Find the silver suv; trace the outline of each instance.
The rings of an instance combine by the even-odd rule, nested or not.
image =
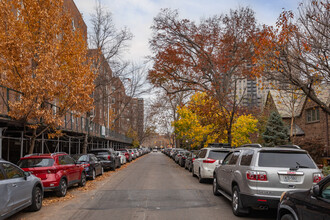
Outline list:
[[[226,156],[232,149],[231,149],[229,145],[228,146],[224,144],[223,143],[222,147],[209,147],[201,149],[201,150],[193,162],[192,169],[192,175],[193,177],[197,176],[199,179],[200,184],[201,183],[205,181],[204,180],[213,178],[213,174],[216,167]]]
[[[293,190],[309,189],[324,177],[308,153],[297,146],[280,146],[272,148],[264,148],[257,144],[249,144],[236,149],[227,155],[220,166],[215,169],[213,183],[213,191],[214,195],[218,195],[222,194],[232,202],[232,210],[235,215],[239,216],[249,213],[250,208],[259,209],[277,208],[281,195],[284,191]]]
[[[0,201],[0,219],[4,219],[26,208],[32,211],[36,211],[40,210],[42,206],[43,192],[43,187],[40,179],[29,173],[24,171],[17,166],[11,163],[0,158],[0,194],[1,192]]]

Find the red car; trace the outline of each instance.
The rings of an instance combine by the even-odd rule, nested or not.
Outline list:
[[[58,152],[57,153],[47,154],[31,154],[21,158],[18,164],[24,171],[30,172],[37,177],[41,179],[45,191],[56,191],[57,196],[61,197],[65,196],[67,192],[67,188],[77,183],[80,186],[85,186],[86,182],[86,174],[82,165],[76,163],[74,159],[66,153]]]
[[[132,153],[131,155],[127,149],[119,149],[119,151],[120,151],[125,155],[127,162],[131,162],[132,160]]]

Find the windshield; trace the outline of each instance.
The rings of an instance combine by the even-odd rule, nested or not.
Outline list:
[[[80,162],[85,161],[89,161],[88,155],[74,155],[73,157],[76,161]]]
[[[53,165],[54,161],[52,158],[32,158],[30,159],[24,159],[20,161],[19,162],[19,167],[24,168],[42,167],[51,167]]]
[[[316,168],[316,167],[312,160],[308,155],[307,153],[303,152],[275,152],[269,151],[271,152],[260,152],[259,157],[259,161],[258,165],[261,167],[278,167],[297,168]]]
[[[223,160],[225,157],[229,152],[230,151],[217,151],[211,150],[209,153],[209,154],[208,158],[216,160]]]

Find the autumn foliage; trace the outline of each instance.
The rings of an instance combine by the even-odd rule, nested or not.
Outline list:
[[[45,0],[41,1],[29,0],[11,0],[9,1],[0,1],[0,84],[21,92],[21,96],[9,103],[10,110],[9,115],[13,118],[21,120],[33,129],[32,141],[38,135],[37,131],[39,127],[55,129],[62,123],[63,117],[68,111],[78,115],[89,110],[92,104],[91,94],[93,90],[94,75],[86,59],[87,49],[86,38],[80,29],[74,27],[70,14],[63,6],[63,0]],[[28,152],[33,153],[33,142]]]
[[[228,143],[228,138],[226,126],[226,115],[223,115],[219,108],[218,102],[216,101],[205,93],[195,93],[187,104],[178,108],[179,119],[172,124],[178,137],[191,144],[191,148],[205,147],[210,143],[217,142],[224,143]],[[258,120],[251,115],[242,114],[242,115],[235,114],[232,132],[232,146],[239,146],[243,144],[251,143],[250,135],[258,131],[257,126]]]
[[[229,14],[213,16],[202,20],[198,23],[187,19],[178,19],[179,15],[178,11],[167,9],[162,10],[158,16],[154,18],[154,22],[151,28],[153,32],[153,36],[150,41],[150,45],[153,52],[151,59],[154,64],[148,75],[149,79],[155,86],[163,88],[166,87],[168,94],[187,91],[199,91],[207,93],[212,99],[216,101],[222,116],[226,120],[225,127],[227,131],[228,141],[231,142],[232,136],[232,127],[234,120],[234,116],[238,110],[239,101],[237,97],[236,83],[241,79],[251,76],[251,71],[250,64],[252,63],[253,51],[253,39],[257,31],[254,13],[250,8],[240,8],[236,10],[231,10]]]

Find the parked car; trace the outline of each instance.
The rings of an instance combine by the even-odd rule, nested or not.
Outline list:
[[[98,160],[94,154],[77,154],[72,156],[75,159],[76,163],[80,164],[83,166],[86,173],[87,178],[91,178],[89,179],[95,180],[97,175],[103,175],[104,169],[99,159]]]
[[[330,219],[330,175],[329,175],[317,184],[313,186],[310,190],[288,191],[282,194],[278,208],[277,220],[307,220],[311,219],[316,220],[321,220]]]
[[[277,208],[282,193],[289,190],[307,190],[312,186],[318,183],[322,178],[322,174],[312,159],[306,151],[301,149],[297,146],[281,146],[270,148],[264,148],[257,144],[249,144],[236,149],[228,154],[220,166],[216,168],[214,173],[213,192],[216,195],[222,194],[232,202],[232,210],[235,215],[239,216],[249,213],[250,208],[267,210]]]
[[[118,155],[120,158],[121,165],[126,164],[126,158],[124,154],[120,151],[115,151],[117,157]]]
[[[31,154],[24,157],[20,159],[18,163],[19,167],[26,171],[30,172],[37,177],[41,179],[43,186],[45,191],[55,191],[57,196],[61,197],[65,196],[67,192],[67,188],[73,185],[77,184],[82,187],[86,185],[86,173],[83,166],[80,164],[76,164],[74,159],[66,153],[62,152],[56,152],[58,153],[46,154]]]
[[[135,154],[137,158],[141,156],[139,152],[138,153],[137,149],[132,149]]]
[[[132,155],[132,159],[134,160],[138,157],[137,156],[133,149],[129,149],[129,153]]]
[[[43,194],[43,188],[41,180],[28,172],[26,172],[17,166],[7,161],[0,159],[0,190],[1,194],[0,199],[0,219],[4,219],[26,208],[27,208],[31,211],[36,211],[40,210],[42,206]]]
[[[177,164],[178,163],[180,158],[184,155],[186,151],[182,150],[183,151],[178,151],[178,152],[174,158],[174,160]]]
[[[193,162],[194,161],[196,157],[199,152],[200,151],[191,151],[187,157],[187,159],[185,161],[185,169],[186,169],[190,172],[192,172],[192,168]]]
[[[154,147],[153,152],[157,152],[159,151],[155,148]]]
[[[121,167],[120,157],[115,155],[114,150],[111,148],[100,148],[98,149],[93,149],[88,152],[92,154],[93,154],[100,160],[104,170],[110,170],[108,169],[114,170]]]
[[[131,162],[133,160],[132,155],[129,151],[130,150],[124,149],[119,149],[119,151],[120,151],[124,154],[126,158],[126,162]]]
[[[184,151],[182,155],[181,156],[180,158],[179,156],[178,163],[181,167],[183,167],[185,166],[185,162],[187,158],[190,154],[190,152],[188,151]]]
[[[199,153],[193,162],[192,173],[193,176],[197,176],[199,178],[199,182],[201,183],[205,181],[207,179],[213,179],[214,169],[215,171],[216,165],[218,165],[222,161],[231,150],[231,148],[229,147],[209,147],[207,148],[203,148]]]

